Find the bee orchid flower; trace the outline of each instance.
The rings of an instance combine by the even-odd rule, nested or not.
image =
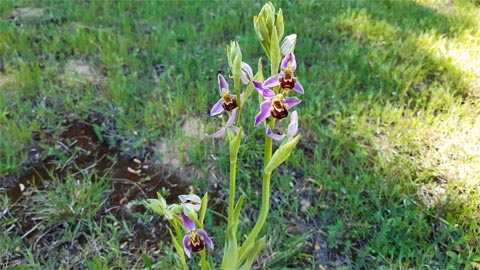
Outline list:
[[[205,230],[201,229],[196,229],[195,222],[182,213],[180,213],[180,217],[181,217],[185,228],[187,232],[183,239],[183,244],[184,250],[187,256],[191,259],[191,252],[198,252],[204,249],[206,244],[212,251],[214,247],[213,242]]]
[[[236,95],[231,95],[229,92],[229,87],[223,75],[219,74],[218,75],[218,81],[219,89],[221,97],[213,107],[212,107],[210,115],[212,116],[217,115],[221,113],[226,110],[227,111],[231,111],[237,108],[237,99]]]
[[[290,117],[290,122],[288,126],[286,134],[277,134],[272,131],[268,125],[267,126],[266,134],[271,138],[278,141],[284,140],[286,137],[291,138],[295,136],[298,131],[298,118],[297,111],[293,111]]]
[[[292,53],[288,53],[283,59],[281,63],[281,72],[265,80],[263,84],[263,88],[268,88],[280,85],[282,89],[286,91],[293,90],[304,95],[304,91],[303,87],[296,77],[294,77],[294,72],[297,68],[297,64],[295,59],[295,55]]]
[[[270,116],[280,120],[288,116],[288,112],[287,110],[301,102],[301,100],[296,97],[285,97],[284,98],[282,94],[278,94],[272,98],[268,98],[260,104],[260,109],[259,113],[255,117],[255,126],[259,125],[263,121]]]
[[[227,133],[227,129],[230,129],[237,133],[239,129],[237,126],[234,126],[234,123],[237,117],[238,108],[234,108],[236,109],[232,110],[231,114],[228,120],[227,121],[225,126],[216,132],[206,136],[213,138],[219,138],[224,137]]]

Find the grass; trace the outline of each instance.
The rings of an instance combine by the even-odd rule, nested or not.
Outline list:
[[[269,235],[268,245],[255,264],[258,269],[314,269],[315,265],[326,264],[335,269],[475,269],[480,268],[479,211],[479,162],[480,30],[480,8],[477,1],[422,1],[329,1],[305,2],[273,1],[284,12],[287,34],[295,32],[299,37],[296,54],[299,65],[296,73],[307,91],[299,110],[302,139],[289,161],[277,171],[273,181],[272,208],[264,233]],[[139,246],[127,252],[120,246],[137,234],[135,223],[154,224],[150,213],[133,212],[134,218],[126,219],[107,211],[113,183],[86,174],[80,179],[49,177],[41,185],[29,187],[22,200],[14,202],[7,200],[8,181],[39,160],[57,162],[60,166],[70,160],[58,144],[65,126],[74,121],[85,121],[93,115],[103,115],[105,124],[97,123],[97,135],[127,154],[147,152],[162,139],[180,161],[180,169],[195,168],[191,178],[200,193],[221,191],[205,221],[219,244],[224,231],[221,205],[225,200],[228,153],[225,145],[207,139],[191,138],[182,127],[193,118],[204,124],[206,132],[212,132],[220,121],[208,117],[209,110],[218,98],[216,71],[228,72],[226,46],[233,38],[239,41],[245,61],[253,65],[262,54],[252,26],[252,18],[262,6],[254,1],[215,2],[193,1],[92,1],[88,2],[38,1],[0,1],[0,154],[1,206],[0,265],[19,269],[80,267],[93,269],[147,267],[141,255],[145,253],[154,266],[165,268],[175,265],[173,251],[167,243]],[[243,212],[242,234],[253,226],[259,203],[260,158],[262,130],[249,129],[242,147],[238,175],[241,191],[248,198],[248,208]],[[25,215],[37,221],[34,239],[18,226]],[[328,243],[328,262],[318,261],[314,254],[316,242]],[[12,17],[12,12],[26,6],[36,15]],[[250,117],[245,126],[252,126],[257,104],[245,110]],[[54,244],[54,254],[43,253],[42,244]],[[165,164],[175,157],[156,152]],[[86,197],[72,205],[77,190]],[[44,150],[35,158],[31,155],[35,146]],[[220,254],[214,254],[213,259],[218,266]]]

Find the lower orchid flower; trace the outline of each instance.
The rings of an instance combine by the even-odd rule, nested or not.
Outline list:
[[[281,141],[281,140],[285,139],[285,137],[291,138],[295,136],[298,131],[298,118],[297,111],[293,111],[290,117],[290,122],[288,126],[286,134],[277,134],[272,131],[268,125],[267,126],[266,134],[271,138],[275,140]]]
[[[221,113],[225,110],[227,111],[231,111],[237,108],[237,99],[236,95],[231,95],[229,92],[229,87],[225,80],[225,78],[220,74],[218,74],[218,81],[219,89],[221,97],[213,107],[212,107],[210,115],[213,116]]]
[[[263,121],[270,116],[280,120],[288,116],[288,109],[300,103],[302,101],[295,97],[283,97],[283,95],[279,94],[270,99],[266,100],[260,104],[260,111],[255,117],[255,126],[259,125]]]
[[[205,230],[201,229],[196,229],[195,222],[182,213],[180,213],[184,226],[187,232],[183,239],[183,244],[184,250],[187,256],[191,259],[191,252],[198,252],[204,249],[206,244],[212,251],[214,247],[213,242]]]
[[[206,136],[214,138],[219,138],[224,137],[227,133],[227,129],[230,129],[237,133],[239,129],[238,127],[233,125],[237,117],[238,108],[237,108],[233,110],[225,126],[216,132]]]

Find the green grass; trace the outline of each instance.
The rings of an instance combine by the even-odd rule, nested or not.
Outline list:
[[[273,178],[273,205],[264,232],[269,236],[268,245],[255,264],[258,268],[279,269],[313,269],[316,263],[313,254],[315,240],[327,241],[330,267],[340,269],[473,269],[480,267],[479,195],[480,103],[480,7],[477,1],[326,1],[307,2],[274,1],[274,5],[284,11],[286,35],[295,32],[299,38],[295,53],[299,66],[296,73],[307,91],[299,108],[301,142],[285,166],[281,167]],[[245,61],[254,67],[262,52],[253,30],[252,19],[262,5],[252,1],[121,1],[117,2],[97,1],[0,1],[0,55],[5,70],[0,76],[0,179],[13,176],[29,163],[28,151],[33,144],[45,149],[41,158],[65,159],[50,142],[59,136],[67,123],[99,113],[115,126],[115,136],[109,135],[105,125],[99,129],[108,141],[120,138],[122,151],[135,153],[162,139],[180,156],[181,168],[194,167],[193,183],[203,191],[213,191],[215,182],[226,192],[225,180],[228,174],[228,152],[225,144],[206,139],[192,139],[183,133],[183,124],[194,117],[206,125],[206,133],[215,130],[219,119],[208,117],[209,110],[218,98],[216,71],[228,72],[226,46],[233,38],[239,41]],[[124,258],[119,247],[134,225],[112,216],[100,219],[98,209],[109,195],[110,185],[105,182],[90,182],[86,174],[79,187],[75,181],[49,179],[45,187],[21,202],[7,202],[5,189],[0,189],[2,205],[0,249],[4,251],[0,265],[23,265],[27,268],[67,268],[72,265],[93,269],[145,267],[140,254],[145,253],[159,268],[175,264],[173,250],[165,243],[159,243],[160,255],[144,247]],[[249,201],[244,214],[240,236],[253,226],[259,203],[260,172],[263,128],[251,129],[258,105],[253,104],[245,112],[251,118],[243,124],[248,128],[241,155],[237,182]],[[40,250],[9,228],[18,223],[18,207],[26,207],[41,225],[40,234],[58,227],[58,255],[38,256]],[[80,214],[63,212],[72,198],[64,190],[83,190],[87,195],[78,207],[87,211]],[[224,220],[212,211],[205,220],[216,240],[221,244]],[[17,7],[42,8],[42,16],[9,19]],[[80,234],[90,245],[80,252],[70,252],[65,245]],[[169,155],[156,153],[167,163]],[[214,254],[217,265],[221,254]]]

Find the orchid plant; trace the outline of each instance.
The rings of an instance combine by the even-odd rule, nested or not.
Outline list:
[[[254,260],[266,244],[266,236],[259,236],[268,216],[270,204],[270,182],[273,171],[289,157],[299,140],[298,129],[298,112],[291,109],[302,101],[291,93],[304,94],[304,88],[294,73],[297,67],[294,51],[297,40],[297,34],[288,35],[280,45],[284,30],[283,14],[281,10],[276,11],[272,3],[266,3],[258,15],[254,17],[254,29],[270,63],[270,76],[264,80],[261,58],[258,62],[258,70],[254,77],[251,66],[242,61],[242,53],[238,42],[234,41],[227,46],[227,56],[231,74],[227,78],[233,78],[233,93],[230,93],[229,85],[223,74],[218,74],[218,87],[220,98],[211,109],[210,116],[228,114],[228,119],[222,127],[207,137],[227,139],[229,145],[230,160],[228,214],[221,269],[251,269]],[[265,145],[263,157],[264,161],[262,188],[262,199],[259,213],[254,226],[243,241],[236,239],[240,213],[245,198],[243,194],[236,200],[236,171],[237,159],[243,137],[242,125],[250,121],[241,121],[242,111],[249,103],[254,90],[258,91],[259,111],[253,120],[253,126],[257,127],[263,124],[264,128]],[[179,196],[180,204],[168,205],[163,197],[158,193],[158,199],[148,199],[145,205],[169,221],[171,228],[170,232],[173,244],[184,269],[188,269],[187,257],[192,257],[193,253],[200,252],[202,269],[212,268],[206,257],[206,247],[213,250],[214,244],[204,227],[204,221],[208,200],[208,193],[201,198],[193,194]],[[289,125],[277,125],[287,127],[279,131],[276,124],[287,120]],[[274,152],[273,141],[282,141]]]

